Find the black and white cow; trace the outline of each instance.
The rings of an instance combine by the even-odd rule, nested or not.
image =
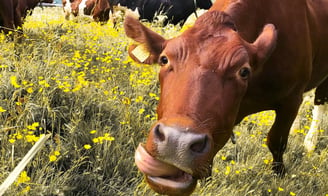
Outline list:
[[[108,0],[113,7],[117,5],[124,6],[134,11],[137,10],[141,20],[144,19],[144,20],[153,21],[157,15],[161,15],[165,16],[163,23],[165,25],[170,23],[175,25],[179,23],[183,25],[184,23],[191,14],[195,12],[197,8],[204,9],[209,9],[212,5],[211,0]]]

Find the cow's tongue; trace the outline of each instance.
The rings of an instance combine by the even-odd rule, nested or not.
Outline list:
[[[143,144],[139,144],[135,154],[135,162],[138,167],[140,171],[147,175],[155,177],[162,177],[160,176],[172,177],[176,176],[181,175],[182,171],[176,167],[158,160],[151,156],[142,145]]]
[[[198,180],[194,178],[193,179],[192,175],[185,172],[172,165],[168,164],[157,159],[151,156],[140,143],[135,154],[135,160],[136,164],[142,173],[143,172],[146,176],[147,181],[152,188],[157,192],[162,194],[175,195],[189,195],[194,189]]]

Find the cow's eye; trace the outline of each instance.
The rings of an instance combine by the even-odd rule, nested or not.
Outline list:
[[[242,79],[248,79],[249,76],[251,72],[249,68],[248,67],[244,67],[239,70],[239,74]]]
[[[168,64],[168,58],[165,56],[161,56],[159,60],[161,65],[165,65]]]

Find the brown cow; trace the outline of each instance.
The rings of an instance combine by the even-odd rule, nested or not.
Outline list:
[[[7,33],[15,28],[13,6],[13,0],[9,0],[5,1],[6,0],[0,0],[0,31],[4,31],[7,35]]]
[[[231,135],[234,126],[240,122],[247,115],[265,110],[276,110],[276,119],[268,134],[267,143],[273,157],[273,170],[280,175],[284,174],[283,154],[286,148],[290,128],[297,114],[304,92],[316,88],[315,105],[328,103],[328,3],[324,0],[290,0],[286,1],[276,0],[267,1],[251,0],[217,0],[210,11],[199,17],[194,25],[179,36],[168,40],[143,25],[137,20],[131,17],[126,17],[124,25],[127,36],[139,43],[130,47],[129,54],[136,61],[151,64],[158,63],[161,67],[159,75],[161,95],[157,110],[158,120],[151,129],[146,144],[137,147],[135,159],[137,166],[145,175],[150,186],[159,193],[173,195],[184,195],[192,193],[198,179],[208,176],[211,172],[211,166],[214,156],[225,144]]]
[[[63,8],[66,20],[67,18],[68,20],[71,14],[75,16],[81,15],[85,15],[92,16],[93,19],[98,22],[106,22],[109,20],[110,12],[111,8],[108,0],[72,0],[66,1],[68,0],[64,0],[62,1],[63,5]]]
[[[44,2],[47,3],[51,3],[54,1],[52,0],[0,0],[0,31],[4,31],[6,33],[10,32],[8,31],[13,31],[14,29],[22,27],[23,21],[26,17],[28,13],[32,13],[30,12],[38,5],[36,4]]]
[[[80,13],[79,6],[81,4],[82,0],[62,0],[64,15],[65,13],[65,19],[69,20],[71,13],[73,16],[77,16]],[[86,0],[83,0],[83,4],[80,6],[85,5]],[[80,11],[83,13],[83,10]]]
[[[92,14],[94,20],[96,21],[103,22],[107,22],[109,20],[110,12],[111,8],[108,0],[97,0]]]

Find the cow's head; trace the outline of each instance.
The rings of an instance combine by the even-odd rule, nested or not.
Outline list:
[[[223,12],[211,11],[199,17],[194,26],[175,38],[167,40],[143,25],[137,20],[131,17],[126,17],[124,25],[127,36],[139,43],[129,47],[129,55],[136,61],[149,64],[158,63],[161,67],[159,75],[161,95],[157,111],[158,120],[151,129],[145,145],[139,145],[136,151],[135,161],[140,171],[144,173],[150,186],[157,192],[172,195],[190,194],[196,186],[197,179],[208,176],[211,172],[211,165],[216,152],[223,147],[231,135],[238,113],[240,104],[247,90],[248,85],[253,75],[261,71],[261,66],[274,48],[276,40],[276,31],[273,25],[266,25],[254,43],[248,43],[240,37],[231,18]]]
[[[81,4],[82,0],[70,0],[71,12],[74,16],[78,16],[79,14],[79,5]]]

